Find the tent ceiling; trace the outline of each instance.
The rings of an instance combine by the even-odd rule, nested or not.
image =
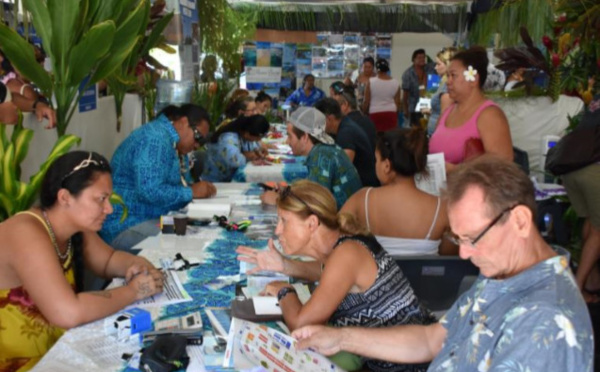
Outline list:
[[[465,30],[467,19],[467,15],[471,2],[465,1],[384,1],[338,1],[334,0],[320,1],[266,1],[228,0],[234,10],[243,13],[254,14],[257,18],[257,27],[261,28],[296,31],[341,32],[431,32],[456,33]]]

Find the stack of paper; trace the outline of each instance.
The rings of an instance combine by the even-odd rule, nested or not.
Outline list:
[[[215,197],[217,198],[203,199],[197,199],[187,205],[187,214],[189,218],[198,219],[211,219],[215,215],[228,217],[231,210],[231,203],[229,197]]]

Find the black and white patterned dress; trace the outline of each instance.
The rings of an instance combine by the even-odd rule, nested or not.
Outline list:
[[[421,305],[408,281],[392,257],[388,255],[374,237],[357,235],[341,237],[336,244],[336,247],[348,240],[356,241],[369,249],[376,262],[378,270],[377,276],[373,285],[363,293],[348,293],[329,320],[330,324],[337,327],[356,326],[375,328],[376,327],[388,327],[407,324],[430,324],[436,321],[428,310]],[[390,363],[372,359],[365,359],[366,365],[371,371],[424,371],[428,368],[426,364],[414,365],[403,365]]]

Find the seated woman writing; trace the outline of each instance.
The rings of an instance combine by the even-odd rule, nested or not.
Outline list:
[[[261,146],[260,141],[269,132],[270,124],[263,115],[253,115],[251,116],[242,116],[218,129],[212,136],[207,146],[207,157],[202,176],[202,179],[213,182],[230,182],[236,170],[250,161],[262,159],[267,154],[267,150]]]
[[[383,327],[404,324],[428,324],[435,319],[421,306],[408,282],[395,262],[382,248],[373,237],[369,235],[356,224],[352,214],[338,213],[334,197],[325,187],[311,181],[301,180],[282,190],[277,202],[278,212],[278,223],[275,231],[286,255],[299,255],[311,257],[316,261],[304,262],[288,259],[278,252],[270,240],[268,250],[262,251],[242,246],[238,247],[239,260],[258,265],[250,273],[265,270],[280,272],[292,277],[320,282],[307,304],[302,305],[290,284],[286,282],[272,282],[264,289],[267,295],[277,296],[285,322],[290,330],[309,324],[331,324],[337,326]],[[376,360],[366,360],[366,366],[373,371],[408,371],[425,370],[424,366],[400,366]],[[349,365],[341,365],[344,369],[353,370],[361,367],[362,361],[353,360]]]
[[[420,190],[416,186],[414,176],[425,171],[427,163],[427,138],[423,129],[419,127],[408,129],[397,129],[386,132],[380,132],[376,139],[375,161],[376,174],[382,186],[378,188],[363,188],[353,195],[344,205],[341,210],[355,216],[359,224],[366,227],[389,254],[393,256],[408,255],[418,255],[457,254],[459,248],[441,237],[449,226],[445,203],[440,198]]]
[[[113,211],[109,199],[112,192],[111,170],[105,158],[95,153],[76,151],[61,156],[48,169],[41,186],[40,206],[17,214],[0,224],[0,293],[0,371],[25,371],[31,369],[63,333],[65,329],[103,318],[120,310],[133,302],[163,291],[163,276],[147,259],[111,249],[97,234],[106,216]],[[80,292],[82,288],[76,286],[76,280],[83,274],[75,264],[80,258],[94,274],[107,278],[125,277],[128,284],[118,288],[96,292]]]

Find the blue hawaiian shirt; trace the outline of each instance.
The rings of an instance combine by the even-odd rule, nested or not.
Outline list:
[[[301,85],[301,87],[297,89],[286,99],[285,104],[288,105],[294,104],[300,106],[314,106],[315,103],[321,99],[326,97],[324,92],[320,89],[316,87],[313,88],[308,96],[304,93],[304,89]]]
[[[336,199],[338,210],[342,207],[346,200],[362,187],[360,178],[356,169],[346,154],[340,147],[336,145],[316,144],[307,156],[305,164],[308,170],[308,180],[318,183],[330,190]]]
[[[115,152],[111,161],[113,184],[114,191],[122,197],[128,209],[128,217],[122,224],[120,220],[123,212],[121,205],[114,205],[114,212],[107,216],[100,234],[106,242],[110,243],[120,233],[128,228],[152,219],[156,219],[170,211],[182,208],[192,200],[192,189],[183,185],[182,176],[187,183],[191,185],[191,177],[189,171],[189,163],[187,156],[183,156],[181,162],[175,147],[179,140],[179,136],[171,123],[165,116],[161,115],[156,119],[134,130],[119,146]]]
[[[500,280],[489,279],[481,276],[467,292],[460,297],[440,322],[447,330],[447,336],[442,349],[430,366],[429,371],[484,372],[488,371],[535,372],[539,371],[562,372],[570,371],[585,372],[593,370],[594,349],[593,332],[588,310],[568,266],[568,259],[564,256],[554,256],[511,278]]]
[[[245,165],[247,161],[243,153],[255,150],[260,147],[260,143],[245,141],[240,137],[238,133],[232,132],[227,132],[220,135],[217,143],[209,143],[207,146],[207,155],[202,176],[205,180],[213,182],[230,182],[237,169]]]

